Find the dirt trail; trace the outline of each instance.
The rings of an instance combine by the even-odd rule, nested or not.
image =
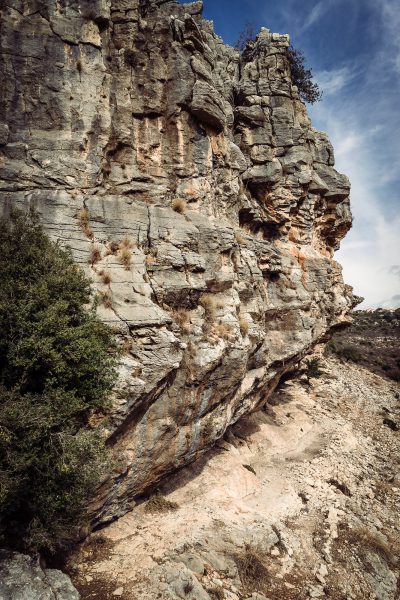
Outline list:
[[[74,580],[84,599],[123,598],[127,600],[170,599],[207,600],[274,599],[331,598],[338,600],[393,600],[399,597],[397,585],[400,538],[399,502],[400,498],[400,434],[386,423],[400,423],[399,386],[361,368],[332,359],[324,359],[325,376],[312,382],[310,387],[299,381],[289,381],[275,394],[267,408],[244,419],[205,457],[171,477],[162,487],[162,497],[178,506],[169,508],[161,497],[155,504],[158,512],[150,512],[147,503],[136,506],[132,512],[100,532],[94,533],[70,562]]]

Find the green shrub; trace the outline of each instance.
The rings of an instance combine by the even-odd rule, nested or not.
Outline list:
[[[338,349],[338,345],[336,340],[334,339],[336,338],[331,338],[327,343],[325,347],[325,351],[324,354],[330,356],[328,355],[333,354],[337,353]]]
[[[7,541],[21,541],[24,547],[55,549],[62,540],[74,536],[84,517],[84,507],[99,478],[106,459],[101,433],[88,427],[88,420],[93,411],[106,408],[108,395],[115,381],[116,354],[113,350],[112,330],[97,319],[91,299],[90,282],[73,261],[70,251],[61,248],[45,235],[34,213],[13,212],[9,218],[0,221],[0,395],[0,531]]]
[[[308,383],[311,378],[319,378],[323,375],[323,371],[320,368],[320,359],[316,358],[313,358],[311,359],[306,360],[306,366],[305,373]]]
[[[359,362],[362,358],[362,356],[358,349],[354,346],[348,345],[343,346],[337,349],[336,353],[339,357],[355,362]]]

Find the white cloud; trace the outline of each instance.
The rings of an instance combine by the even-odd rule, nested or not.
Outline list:
[[[292,36],[300,36],[311,28],[323,18],[333,6],[339,2],[344,2],[349,0],[318,0],[308,13],[305,5],[299,6],[298,0],[284,0],[276,3],[274,7],[278,12],[282,23],[284,24],[281,33],[288,33]],[[263,19],[266,23],[270,22],[271,13],[268,0],[262,0],[265,7],[262,11]],[[259,5],[260,0],[252,0],[253,6]]]
[[[364,307],[372,307],[390,304],[390,299],[400,292],[399,274],[388,267],[400,254],[400,245],[398,233],[400,229],[400,216],[390,221],[381,216],[375,223],[359,230],[354,228],[342,245],[341,250],[337,253],[336,257],[343,265],[345,280],[355,286],[355,292],[365,298]],[[366,235],[370,236],[370,243],[366,245],[356,243]],[[353,186],[358,186],[356,181]]]
[[[323,0],[320,0],[312,9],[309,14],[304,23],[302,29],[304,31],[310,27],[320,19],[330,8],[331,2]]]
[[[357,75],[357,71],[356,67],[351,68],[351,67],[347,65],[335,70],[329,71],[321,71],[318,73],[317,80],[318,84],[323,91],[325,96],[337,93],[347,86]]]

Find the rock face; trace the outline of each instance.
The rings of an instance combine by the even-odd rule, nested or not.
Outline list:
[[[4,51],[1,59],[0,188],[2,207],[35,205],[50,235],[71,247],[76,259],[91,276],[100,296],[99,315],[117,328],[124,347],[120,383],[109,424],[109,440],[119,458],[115,473],[103,484],[93,511],[95,523],[105,522],[127,511],[135,498],[165,475],[192,460],[224,434],[229,425],[267,401],[279,378],[332,329],[347,320],[346,315],[353,302],[351,289],[343,284],[340,266],[331,257],[351,224],[348,179],[334,170],[333,150],[325,134],[314,130],[291,79],[286,53],[289,38],[263,29],[242,56],[213,33],[212,24],[201,17],[202,2],[183,5],[159,0],[34,1],[6,0],[1,22]]]
[[[80,596],[67,575],[56,569],[42,569],[37,560],[25,555],[0,551],[0,598],[3,600],[79,600]]]

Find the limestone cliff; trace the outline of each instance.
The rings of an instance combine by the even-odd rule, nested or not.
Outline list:
[[[1,13],[2,38],[0,120],[0,190],[2,207],[36,205],[50,234],[72,248],[75,258],[91,276],[100,296],[99,315],[117,328],[125,351],[121,364],[120,382],[109,424],[109,441],[118,458],[116,472],[103,484],[93,511],[96,524],[124,513],[135,498],[165,475],[192,460],[224,434],[228,426],[266,402],[278,379],[333,328],[344,321],[353,301],[350,288],[343,284],[340,267],[331,257],[351,224],[348,178],[335,172],[333,150],[325,134],[312,129],[305,107],[291,81],[286,52],[288,37],[263,30],[242,56],[213,33],[212,24],[201,18],[202,2],[184,5],[162,0],[4,0]]]

